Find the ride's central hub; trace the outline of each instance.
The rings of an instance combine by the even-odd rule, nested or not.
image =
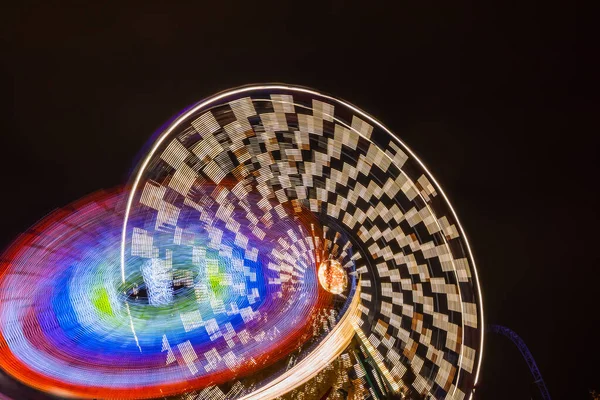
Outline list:
[[[327,291],[334,294],[339,294],[343,293],[347,286],[348,280],[346,272],[340,262],[336,260],[326,260],[320,264],[318,271],[318,280],[322,287]]]

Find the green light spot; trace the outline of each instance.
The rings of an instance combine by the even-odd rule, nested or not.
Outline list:
[[[223,288],[221,284],[222,283],[222,279],[221,274],[217,273],[215,274],[210,274],[208,278],[209,285],[212,292],[216,297],[219,297]]]
[[[94,305],[99,312],[110,316],[114,316],[109,300],[108,294],[105,288],[101,287],[95,289],[92,297],[92,301]]]

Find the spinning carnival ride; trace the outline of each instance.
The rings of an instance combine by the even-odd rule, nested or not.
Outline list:
[[[284,398],[405,398],[468,399],[478,378],[483,337],[483,311],[475,266],[466,237],[443,191],[418,158],[384,126],[351,104],[311,90],[287,85],[247,86],[220,93],[186,110],[158,134],[127,187],[96,193],[48,216],[16,240],[3,255],[0,276],[0,389],[6,396],[97,398],[257,399]]]

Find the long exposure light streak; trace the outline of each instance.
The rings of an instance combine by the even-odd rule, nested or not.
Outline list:
[[[346,349],[353,337],[355,332],[355,321],[359,316],[359,307],[360,289],[358,289],[344,316],[322,342],[305,358],[292,368],[265,386],[254,392],[239,399],[242,400],[267,400],[274,399],[289,392],[291,388],[297,387],[307,382],[316,376]]]

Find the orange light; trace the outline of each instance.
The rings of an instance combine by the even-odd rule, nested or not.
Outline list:
[[[318,278],[321,285],[328,292],[335,294],[339,294],[343,293],[347,286],[348,280],[346,272],[339,261],[330,259],[325,261],[320,264],[318,272]]]

